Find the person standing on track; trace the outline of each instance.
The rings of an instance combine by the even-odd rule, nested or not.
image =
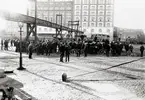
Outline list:
[[[63,62],[63,59],[65,51],[65,46],[64,42],[61,42],[60,45],[59,49],[60,53],[60,62]]]
[[[28,47],[29,59],[32,59],[33,47],[33,43],[31,41]]]
[[[143,57],[144,48],[143,43],[140,47],[141,57]]]
[[[65,57],[65,62],[69,62],[69,60],[70,56],[69,58],[70,52],[70,47],[69,43],[66,42],[65,45],[65,53],[66,59]]]

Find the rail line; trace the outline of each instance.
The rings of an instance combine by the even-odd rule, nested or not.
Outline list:
[[[82,76],[94,73],[106,70],[118,67],[124,65],[132,63],[140,60],[145,59],[145,58],[140,58],[138,59],[126,62],[112,66],[107,68],[94,71],[85,73],[83,74],[78,75],[71,77],[67,78],[70,79],[76,77]]]

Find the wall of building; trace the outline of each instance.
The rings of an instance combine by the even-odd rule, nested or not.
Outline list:
[[[92,34],[103,34],[107,35],[109,34],[111,38],[113,35],[113,15],[114,5],[114,1],[112,0],[74,0],[74,20],[79,20],[80,22],[80,29],[89,37],[91,37]],[[111,39],[112,41],[112,38]]]
[[[38,4],[37,7],[38,7],[37,10],[37,16],[38,18],[53,22],[54,23],[56,23],[56,19],[56,15],[62,15],[62,24],[60,18],[60,17],[61,16],[57,17],[58,20],[57,21],[58,24],[61,24],[64,26],[68,26],[68,21],[72,21],[73,19],[73,1],[59,1],[53,0],[49,0],[44,2],[40,1],[36,4]],[[56,33],[55,29],[51,28],[44,27],[38,26],[37,30],[38,34],[45,33],[55,34]],[[35,8],[34,3],[30,4],[32,5],[30,11],[29,10],[29,15],[34,17],[35,15]]]

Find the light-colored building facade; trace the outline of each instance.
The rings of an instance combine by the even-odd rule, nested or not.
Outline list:
[[[114,4],[114,0],[74,0],[74,20],[79,20],[80,22],[80,29],[89,37],[98,35],[97,36],[98,38],[101,37],[106,38],[106,36],[110,36],[110,37],[112,41],[113,35],[113,16]]]

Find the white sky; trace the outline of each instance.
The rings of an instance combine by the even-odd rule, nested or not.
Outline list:
[[[114,25],[118,27],[127,28],[136,28],[145,29],[145,0],[115,0],[114,19]],[[27,1],[29,0],[0,0],[0,9],[3,9],[11,11],[11,12],[26,13],[26,10],[28,2]],[[44,0],[38,0],[41,1],[46,1]]]
[[[145,0],[115,0],[114,15],[114,25],[119,27],[128,28],[136,28],[145,29]]]

